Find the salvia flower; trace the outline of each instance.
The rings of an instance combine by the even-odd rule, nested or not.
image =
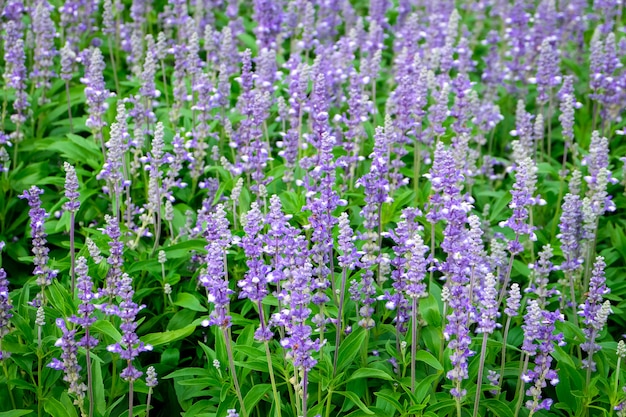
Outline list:
[[[107,274],[105,287],[103,290],[103,295],[111,298],[118,294],[120,289],[120,282],[122,274],[124,243],[120,240],[121,234],[119,223],[116,217],[105,215],[106,226],[103,232],[112,240],[109,242],[110,254],[106,261],[110,266]]]
[[[69,201],[64,204],[63,208],[68,211],[73,213],[77,212],[80,206],[78,199],[80,195],[78,191],[79,185],[75,169],[73,166],[66,162],[65,161],[64,168],[66,173],[65,188],[65,196]]]
[[[595,369],[595,363],[593,360],[593,354],[600,350],[600,345],[598,345],[595,339],[604,326],[610,310],[610,302],[605,308],[603,302],[604,296],[610,293],[610,289],[606,285],[606,280],[604,270],[606,265],[603,257],[598,256],[595,261],[593,268],[585,303],[579,306],[580,310],[578,314],[583,318],[583,323],[586,327],[583,330],[587,340],[581,344],[581,349],[588,354],[587,359],[583,360],[583,367],[589,367],[593,372]],[[601,311],[604,307],[604,312]]]
[[[534,368],[521,376],[523,381],[532,383],[530,387],[525,394],[531,397],[524,405],[533,413],[540,410],[549,410],[553,401],[549,398],[543,398],[542,389],[546,387],[548,382],[553,386],[557,385],[559,381],[557,371],[551,368],[553,358],[551,355],[554,350],[555,343],[560,346],[564,345],[563,337],[563,333],[554,334],[556,321],[563,321],[563,316],[559,311],[551,312],[540,310],[539,321],[534,325],[537,332],[533,336],[535,352]],[[532,304],[537,305],[535,300],[530,300],[529,305],[530,310]],[[525,338],[527,337],[525,330]]]
[[[61,359],[54,359],[47,366],[53,369],[64,371],[64,375],[63,380],[69,384],[68,393],[75,396],[80,404],[83,401],[88,387],[83,383],[80,375],[81,367],[78,363],[78,345],[75,339],[76,333],[76,329],[69,330],[64,319],[56,319],[56,324],[62,332],[62,337],[54,344],[62,349]]]
[[[6,272],[3,268],[0,268],[0,346],[1,344],[2,338],[8,334],[10,330],[10,320],[13,315],[11,311],[13,307],[9,294],[9,283]],[[0,347],[0,360],[7,358],[9,354],[8,352],[2,351]]]
[[[138,305],[132,300],[134,293],[132,285],[132,279],[128,274],[124,273],[119,281],[117,293],[121,299],[119,306],[107,306],[107,310],[120,317],[122,321],[120,328],[122,331],[122,337],[120,342],[108,346],[107,351],[119,354],[122,359],[126,361],[126,366],[120,373],[121,378],[127,381],[134,381],[140,378],[143,373],[133,366],[132,361],[142,352],[152,350],[152,346],[144,344],[137,336],[136,331],[138,324],[136,320],[136,316],[141,309],[145,307],[144,305]]]
[[[35,78],[37,88],[43,87],[45,90],[51,87],[51,79],[56,75],[52,68],[54,64],[54,58],[57,54],[54,42],[56,35],[55,25],[50,16],[50,12],[53,7],[45,0],[39,0],[35,7],[35,12],[33,16],[33,30],[35,34],[35,49],[33,59],[34,67],[31,76]],[[41,104],[45,102],[45,96],[42,92]]]
[[[229,229],[229,225],[224,208],[221,204],[215,207],[215,211],[211,214],[209,218],[211,222],[208,224],[204,233],[207,243],[205,247],[207,254],[205,258],[205,268],[199,276],[198,279],[201,285],[205,287],[207,291],[208,301],[214,305],[214,309],[211,313],[209,319],[202,323],[205,327],[210,325],[214,325],[224,329],[230,327],[232,318],[228,313],[230,302],[230,296],[233,292],[228,286],[228,281],[226,277],[226,252],[232,243],[232,236]]]
[[[71,317],[69,321],[82,327],[86,332],[85,336],[79,341],[78,345],[88,349],[94,347],[97,343],[96,339],[88,335],[88,330],[96,320],[94,313],[96,307],[92,302],[98,298],[98,294],[94,291],[94,287],[92,279],[89,274],[86,257],[80,256],[77,260],[76,266],[78,298],[80,301],[78,308],[78,314]]]
[[[519,314],[519,310],[521,305],[521,294],[519,284],[513,283],[510,288],[508,297],[506,303],[506,307],[504,311],[507,316],[511,317],[515,317]]]
[[[44,225],[45,219],[49,216],[41,206],[40,196],[44,191],[33,185],[29,190],[25,190],[19,197],[27,200],[30,207],[29,215],[31,222],[32,244],[32,250],[34,257],[33,263],[36,265],[33,273],[37,278],[37,285],[42,287],[51,285],[53,277],[56,277],[57,272],[50,269],[48,265],[48,256],[49,250],[46,245],[46,240],[47,236]]]
[[[106,101],[112,94],[106,89],[103,72],[105,68],[105,63],[102,53],[99,48],[93,48],[86,67],[85,74],[81,81],[85,86],[85,93],[89,116],[85,124],[94,131],[99,133],[106,124],[103,117],[108,107]]]

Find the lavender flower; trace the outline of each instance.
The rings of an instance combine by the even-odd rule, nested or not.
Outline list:
[[[554,88],[561,83],[561,78],[559,74],[559,60],[558,51],[553,43],[551,39],[546,38],[542,42],[540,48],[540,53],[537,64],[537,74],[536,78],[530,81],[536,83],[538,92],[537,101],[542,104],[547,102],[550,98],[553,86]]]
[[[321,349],[320,340],[311,340],[312,328],[306,323],[311,313],[309,306],[312,300],[310,288],[313,271],[311,264],[307,262],[303,266],[295,268],[289,281],[284,283],[283,293],[278,296],[287,304],[285,309],[273,316],[273,323],[284,325],[287,335],[280,342],[284,349],[288,349],[286,357],[293,362],[294,367],[308,371],[312,369],[318,361],[312,357],[312,353]]]
[[[519,284],[513,283],[510,288],[509,292],[509,296],[506,301],[507,306],[504,311],[506,315],[510,317],[514,317],[518,315],[521,303],[521,294]]]
[[[104,114],[108,107],[106,100],[112,95],[106,88],[103,73],[105,66],[103,56],[99,48],[93,48],[92,52],[86,67],[85,76],[81,78],[81,82],[86,85],[85,90],[86,99],[89,116],[85,124],[101,136],[101,130],[106,124],[103,118]]]
[[[35,34],[35,48],[33,60],[34,66],[31,76],[35,78],[37,88],[44,87],[40,101],[40,105],[46,102],[45,95],[45,90],[50,88],[51,84],[50,79],[56,75],[52,68],[54,63],[53,61],[58,52],[55,47],[54,42],[56,35],[56,31],[54,23],[51,19],[50,12],[53,7],[45,0],[40,0],[35,7],[35,12],[33,18],[33,30]]]
[[[11,312],[13,306],[9,294],[9,283],[6,272],[3,268],[0,268],[0,360],[5,359],[9,356],[9,352],[3,351],[1,347],[2,340],[10,331],[10,319],[14,316]]]
[[[253,202],[250,209],[243,219],[243,227],[246,234],[241,240],[240,244],[243,248],[247,258],[246,262],[248,269],[243,279],[236,284],[242,289],[238,298],[248,298],[258,305],[261,318],[260,326],[255,333],[255,339],[259,341],[269,341],[272,337],[272,333],[266,326],[266,321],[263,316],[262,303],[263,300],[269,292],[267,288],[269,268],[263,261],[263,237],[261,233],[264,226],[265,220],[256,202]]]
[[[538,197],[534,197],[537,179],[536,174],[537,169],[534,163],[530,157],[525,157],[517,162],[516,173],[516,180],[511,191],[512,199],[509,208],[513,209],[513,214],[507,221],[501,222],[500,227],[508,226],[515,232],[516,236],[515,240],[509,242],[508,247],[511,254],[517,254],[521,252],[523,248],[518,238],[523,235],[528,235],[531,240],[535,240],[534,227],[527,223],[529,216],[529,207],[536,204],[540,204],[545,203]]]
[[[27,200],[30,207],[29,215],[31,222],[32,242],[34,258],[33,262],[35,266],[33,273],[37,278],[36,284],[42,287],[51,285],[52,281],[57,275],[57,271],[51,270],[48,265],[48,256],[49,250],[46,245],[46,239],[47,235],[44,226],[45,219],[49,216],[41,206],[40,196],[44,191],[33,185],[29,190],[25,190],[19,197]]]
[[[117,218],[105,215],[106,226],[103,232],[112,240],[109,242],[110,254],[107,261],[110,267],[107,273],[105,287],[102,291],[102,294],[110,299],[120,294],[120,286],[122,274],[124,243],[120,240],[121,234],[119,223]]]
[[[234,292],[228,288],[228,282],[226,278],[226,251],[232,242],[232,238],[229,228],[229,224],[226,218],[226,213],[222,205],[218,205],[210,216],[211,223],[204,233],[208,243],[205,247],[207,253],[205,260],[206,267],[198,277],[200,284],[205,287],[207,291],[208,301],[214,305],[214,309],[211,313],[209,319],[202,323],[205,326],[214,325],[219,327],[224,330],[231,326],[231,317],[228,313],[230,302],[230,295]]]
[[[79,341],[78,345],[88,349],[95,347],[97,343],[97,339],[89,336],[89,329],[96,320],[96,318],[93,314],[96,308],[92,301],[98,298],[98,294],[94,291],[94,287],[92,279],[88,274],[87,259],[82,256],[78,258],[76,266],[78,298],[80,301],[78,308],[78,314],[71,317],[69,321],[82,327],[86,332],[85,336]]]
[[[563,316],[558,310],[553,313],[541,310],[535,300],[530,300],[528,307],[529,311],[538,309],[539,317],[533,317],[538,321],[534,322],[525,321],[527,328],[524,329],[525,338],[525,342],[532,339],[531,343],[533,343],[532,353],[535,357],[535,365],[533,369],[526,372],[521,376],[522,380],[527,383],[533,383],[526,392],[526,395],[533,397],[524,404],[533,413],[541,409],[549,410],[553,402],[551,398],[542,399],[542,390],[547,384],[548,380],[553,387],[560,382],[556,370],[551,369],[552,357],[551,355],[554,350],[554,344],[556,343],[560,346],[564,345],[563,337],[563,333],[554,334],[556,321],[563,321]],[[526,332],[530,326],[533,331],[532,336]]]
[[[604,296],[610,293],[610,289],[606,285],[606,279],[604,274],[604,270],[606,265],[603,257],[598,256],[594,264],[587,297],[584,304],[579,305],[580,311],[577,313],[583,318],[583,322],[586,326],[583,330],[587,340],[581,344],[581,349],[588,354],[587,358],[583,361],[583,367],[595,372],[595,363],[593,360],[593,354],[600,350],[600,345],[598,345],[595,339],[604,326],[610,310],[610,303],[605,306],[602,304]]]
[[[69,383],[68,394],[76,396],[79,404],[82,404],[87,390],[87,386],[81,382],[81,378],[80,374],[81,368],[78,362],[78,345],[75,340],[76,333],[76,329],[69,330],[66,325],[65,320],[61,319],[56,319],[56,325],[62,330],[62,337],[54,344],[62,349],[61,360],[55,358],[47,366],[53,369],[64,371],[64,375],[63,380]]]
[[[64,169],[66,173],[65,188],[65,196],[69,201],[64,204],[63,208],[70,212],[76,213],[80,207],[80,203],[78,199],[80,195],[78,191],[79,185],[75,169],[73,166],[66,162],[64,164]]]
[[[126,366],[120,373],[121,378],[127,381],[131,382],[140,378],[143,373],[133,366],[132,361],[142,352],[152,350],[152,346],[144,344],[137,336],[136,331],[138,324],[136,321],[136,317],[139,311],[146,306],[138,305],[132,300],[134,293],[132,286],[132,278],[124,272],[118,285],[117,293],[121,299],[119,306],[106,306],[109,312],[119,316],[122,321],[120,328],[122,331],[122,337],[120,342],[108,346],[107,351],[119,354],[122,359],[126,361]]]

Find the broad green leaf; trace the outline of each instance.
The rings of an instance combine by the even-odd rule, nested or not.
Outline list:
[[[423,362],[434,368],[439,371],[443,371],[443,367],[435,357],[430,353],[424,350],[420,350],[416,352],[415,359],[416,361]]]
[[[369,415],[374,415],[375,413],[373,411],[369,410],[367,406],[363,403],[356,393],[348,391],[337,391],[336,393],[344,396],[353,402],[360,409],[364,412]]]
[[[257,384],[252,387],[245,396],[244,401],[244,405],[247,410],[252,410],[257,403],[267,394],[272,390],[271,384]],[[269,402],[272,400],[268,398]]]
[[[196,326],[194,325],[189,325],[180,329],[162,332],[153,333],[145,335],[140,339],[146,344],[148,344],[154,347],[160,345],[173,342],[174,341],[182,339],[192,334],[195,330]]]
[[[202,368],[185,368],[174,371],[166,376],[162,377],[162,379],[167,379],[183,377],[205,376],[209,376],[210,374],[209,370]]]
[[[349,381],[361,378],[372,378],[381,379],[389,381],[392,381],[394,378],[387,373],[382,370],[378,369],[368,368],[361,368],[352,373],[346,382]]]
[[[58,400],[54,398],[48,398],[44,400],[44,410],[52,416],[57,417],[71,417],[70,413],[62,403]]]
[[[93,324],[91,328],[96,332],[110,337],[113,341],[118,342],[121,340],[121,334],[109,321],[105,320],[98,320]]]
[[[495,416],[500,417],[514,417],[513,413],[507,404],[503,402],[496,399],[486,399],[481,401],[480,405],[481,404],[487,407]]]
[[[351,363],[360,351],[367,335],[367,333],[360,327],[352,333],[340,344],[339,348],[337,365],[337,369],[343,369]]]
[[[106,410],[105,388],[104,386],[102,374],[102,364],[94,360],[92,364],[92,380],[94,403],[94,408],[97,413],[102,416]]]
[[[403,407],[395,396],[400,397],[400,394],[389,390],[382,390],[380,391],[374,392],[374,395],[382,400],[387,402],[391,404],[398,412],[403,413],[405,412],[405,408]],[[381,405],[378,402],[377,405]]]
[[[31,410],[19,409],[20,410],[15,410],[4,412],[0,412],[0,417],[19,417],[33,413],[35,411]]]
[[[187,293],[179,293],[174,303],[175,305],[195,311],[206,312],[207,310],[194,295]]]

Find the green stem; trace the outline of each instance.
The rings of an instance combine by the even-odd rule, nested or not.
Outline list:
[[[2,360],[2,366],[6,381],[7,381],[6,384],[10,399],[12,406],[13,409],[17,409],[15,400],[10,382],[8,371],[5,360]],[[1,338],[0,341],[0,352],[2,351],[1,342]]]
[[[240,405],[241,409],[241,413],[243,417],[248,417],[248,413],[246,411],[244,403],[236,372],[230,337],[227,328],[223,328],[223,334],[224,338],[229,361],[229,364],[235,389]]]
[[[501,388],[503,380],[506,358],[506,351],[508,335],[511,321],[511,317],[507,315],[507,319],[505,325],[502,342],[501,358],[501,362],[500,373],[498,381],[498,388]]]
[[[344,267],[342,270],[342,278],[340,286],[340,299],[338,305],[338,310],[336,330],[335,345],[335,349],[333,363],[333,377],[335,377],[337,372],[338,353],[341,335],[343,331],[343,306],[345,298],[345,289],[347,277],[347,268]]]
[[[479,404],[480,400],[481,388],[483,376],[486,352],[488,333],[484,332],[482,342],[479,363],[479,369],[477,379],[477,385],[473,413],[473,417],[478,417]]]

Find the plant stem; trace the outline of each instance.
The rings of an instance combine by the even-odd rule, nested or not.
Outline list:
[[[70,91],[69,88],[69,81],[65,81],[66,91],[67,102],[68,112],[69,123],[70,129],[70,133],[73,133],[73,125],[71,109]]]
[[[10,399],[13,409],[17,409],[15,399],[11,388],[11,384],[9,382],[9,376],[8,371],[5,360],[1,360],[2,364],[3,371],[5,376],[7,389],[9,394]],[[0,341],[0,352],[2,351],[1,342],[1,338]]]
[[[482,342],[479,363],[479,369],[477,379],[477,385],[473,413],[473,417],[478,417],[479,404],[480,400],[481,388],[483,376],[487,342],[488,337],[488,333],[484,331]]]
[[[411,365],[411,390],[413,394],[415,394],[416,384],[416,362],[417,340],[417,297],[412,297],[411,324]]]
[[[335,348],[333,363],[333,377],[335,377],[337,372],[338,351],[339,349],[340,338],[343,331],[343,306],[345,298],[345,288],[347,277],[347,268],[344,267],[342,270],[342,277],[340,287],[340,299],[338,305],[338,312],[336,329]]]
[[[524,357],[522,369],[519,375],[518,383],[516,389],[516,394],[518,397],[516,403],[516,407],[514,417],[518,417],[523,402],[524,394],[524,388],[525,384],[521,378],[526,371],[528,367],[529,360],[529,356],[525,352],[523,355]]]
[[[303,386],[302,405],[302,417],[307,417],[307,403],[308,381],[308,372],[305,368],[303,371],[302,386]]]
[[[133,417],[133,411],[132,413],[133,407],[133,398],[134,390],[133,381],[131,378],[129,381],[129,401],[128,399],[129,412],[128,417]],[[130,361],[128,361],[128,366],[130,366]]]
[[[243,399],[236,372],[234,363],[234,359],[232,349],[230,337],[227,328],[222,328],[225,341],[226,349],[228,356],[230,369],[236,393],[240,404],[242,415],[244,417],[248,417],[243,400]]]
[[[281,405],[280,398],[278,394],[277,388],[269,346],[269,341],[264,341],[266,356],[268,363],[268,367],[273,393],[277,411],[278,417],[281,417]],[[266,323],[265,317],[262,304],[260,300],[256,302],[259,310],[260,321],[262,328],[265,329],[267,324]]]
[[[498,387],[501,388],[503,380],[506,358],[506,351],[508,335],[511,321],[511,317],[507,315],[507,319],[506,321],[503,335],[501,355],[501,362],[500,373],[498,381]]]
[[[91,364],[90,351],[88,347],[86,349],[86,355],[87,377],[87,384],[89,403],[89,412],[88,416],[91,417],[93,416],[94,405],[93,390],[93,382]],[[88,341],[90,336],[89,335],[89,328],[86,328],[86,340]]]
[[[70,214],[70,258],[71,262],[70,266],[71,284],[71,294],[74,295],[75,285],[75,223],[75,213],[73,210]]]
[[[150,407],[151,403],[152,391],[152,387],[150,387],[149,390],[147,397],[146,406],[146,417],[149,417]]]

